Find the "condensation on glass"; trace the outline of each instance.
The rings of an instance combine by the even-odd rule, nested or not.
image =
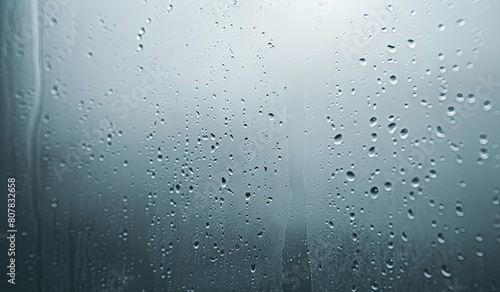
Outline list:
[[[137,1],[7,0],[1,5],[2,126],[10,141],[4,147],[6,172],[15,174],[21,187],[17,211],[23,228],[19,236],[19,285],[30,291],[499,291],[500,253],[500,167],[499,56],[500,3],[493,1],[416,1],[396,0],[355,3],[344,0]]]

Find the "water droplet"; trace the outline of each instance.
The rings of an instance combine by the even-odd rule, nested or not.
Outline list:
[[[409,132],[407,128],[403,128],[402,130],[401,128],[400,134],[400,138],[404,140],[408,138],[409,134]]]
[[[136,49],[135,52],[136,53],[138,53],[142,51],[143,49],[143,45],[141,44],[139,44]]]
[[[390,123],[388,126],[388,131],[390,134],[394,134],[397,128],[397,124],[393,122],[394,123]]]
[[[456,112],[454,107],[453,106],[449,106],[447,109],[447,115],[450,117],[452,117],[456,115]]]
[[[338,135],[334,136],[334,144],[336,145],[340,145],[342,143],[343,139],[343,138],[342,134],[336,134]]]
[[[440,138],[444,138],[446,136],[444,131],[441,126],[439,126],[437,127],[436,136]]]
[[[412,39],[408,39],[407,42],[407,46],[410,48],[415,48],[416,46],[416,44],[414,40]]]
[[[256,264],[254,261],[251,265],[251,273],[255,273],[256,271]]]
[[[375,146],[371,146],[368,150],[368,153],[369,157],[375,157],[376,155],[376,148]]]
[[[463,204],[459,201],[457,201],[456,208],[456,215],[459,217],[463,217],[464,215],[463,208]]]
[[[443,276],[448,278],[451,277],[452,274],[451,271],[448,266],[444,265],[442,265],[441,268],[441,273]]]
[[[493,106],[491,102],[492,101],[487,100],[483,102],[483,110],[487,111],[491,110]]]
[[[52,208],[54,208],[58,207],[58,202],[57,198],[52,198],[51,205]]]
[[[414,177],[411,181],[411,186],[415,188],[419,187],[420,183],[419,185],[419,179],[418,177]]]
[[[387,52],[392,53],[396,53],[396,49],[395,46],[391,45],[387,45],[386,50]]]
[[[445,239],[443,234],[442,233],[438,233],[437,238],[438,242],[442,244],[446,243],[445,242]]]
[[[351,182],[353,182],[355,180],[355,176],[354,172],[350,171],[347,171],[346,174],[346,179]]]
[[[431,279],[432,277],[432,275],[428,269],[425,269],[424,272],[424,277],[428,279]]]
[[[480,148],[479,155],[480,158],[484,160],[488,159],[489,157],[488,148],[482,147],[484,148]]]
[[[488,143],[488,139],[487,134],[485,134],[483,133],[479,135],[479,143],[483,145],[484,145]]]

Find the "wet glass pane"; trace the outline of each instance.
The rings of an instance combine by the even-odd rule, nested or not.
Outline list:
[[[1,127],[3,137],[0,166],[6,190],[0,204],[3,220],[0,238],[4,291],[499,291],[500,231],[500,165],[499,56],[500,4],[492,0],[462,1],[382,1],[272,0],[158,1],[5,0],[1,2]]]

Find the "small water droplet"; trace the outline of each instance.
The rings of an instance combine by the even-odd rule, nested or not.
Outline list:
[[[404,140],[408,138],[409,134],[409,132],[407,128],[403,128],[402,130],[401,128],[400,134],[400,138]]]
[[[256,264],[254,261],[251,265],[251,273],[255,273],[256,271]]]
[[[388,126],[388,131],[390,134],[394,134],[397,128],[397,124],[393,122],[394,123],[390,123]]]
[[[443,234],[442,233],[438,233],[437,238],[438,242],[442,244],[446,243],[445,242],[445,239]]]
[[[414,40],[412,39],[408,39],[407,42],[407,46],[410,48],[415,48],[416,46],[416,44]]]
[[[350,171],[347,171],[346,174],[346,179],[351,182],[355,180],[355,176],[354,172]]]
[[[339,145],[342,143],[343,139],[343,138],[342,134],[336,134],[338,135],[334,136],[334,144]]]
[[[452,274],[451,271],[448,266],[444,265],[442,266],[441,267],[441,273],[443,276],[448,278],[451,277]]]
[[[58,202],[57,198],[52,198],[51,205],[52,208],[54,208],[58,207]]]
[[[411,181],[411,186],[415,188],[419,187],[420,183],[419,184],[419,179],[418,177],[414,177]]]
[[[396,49],[395,46],[391,45],[387,45],[386,50],[387,52],[392,53],[396,53]]]

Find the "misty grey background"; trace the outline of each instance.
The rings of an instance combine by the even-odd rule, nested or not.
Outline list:
[[[500,3],[493,1],[297,1],[152,1],[9,0],[0,2],[2,23],[1,80],[2,174],[16,177],[18,189],[17,285],[6,291],[444,291],[499,291],[500,253],[500,167],[499,56]],[[4,258],[5,238],[0,236],[2,263]]]

